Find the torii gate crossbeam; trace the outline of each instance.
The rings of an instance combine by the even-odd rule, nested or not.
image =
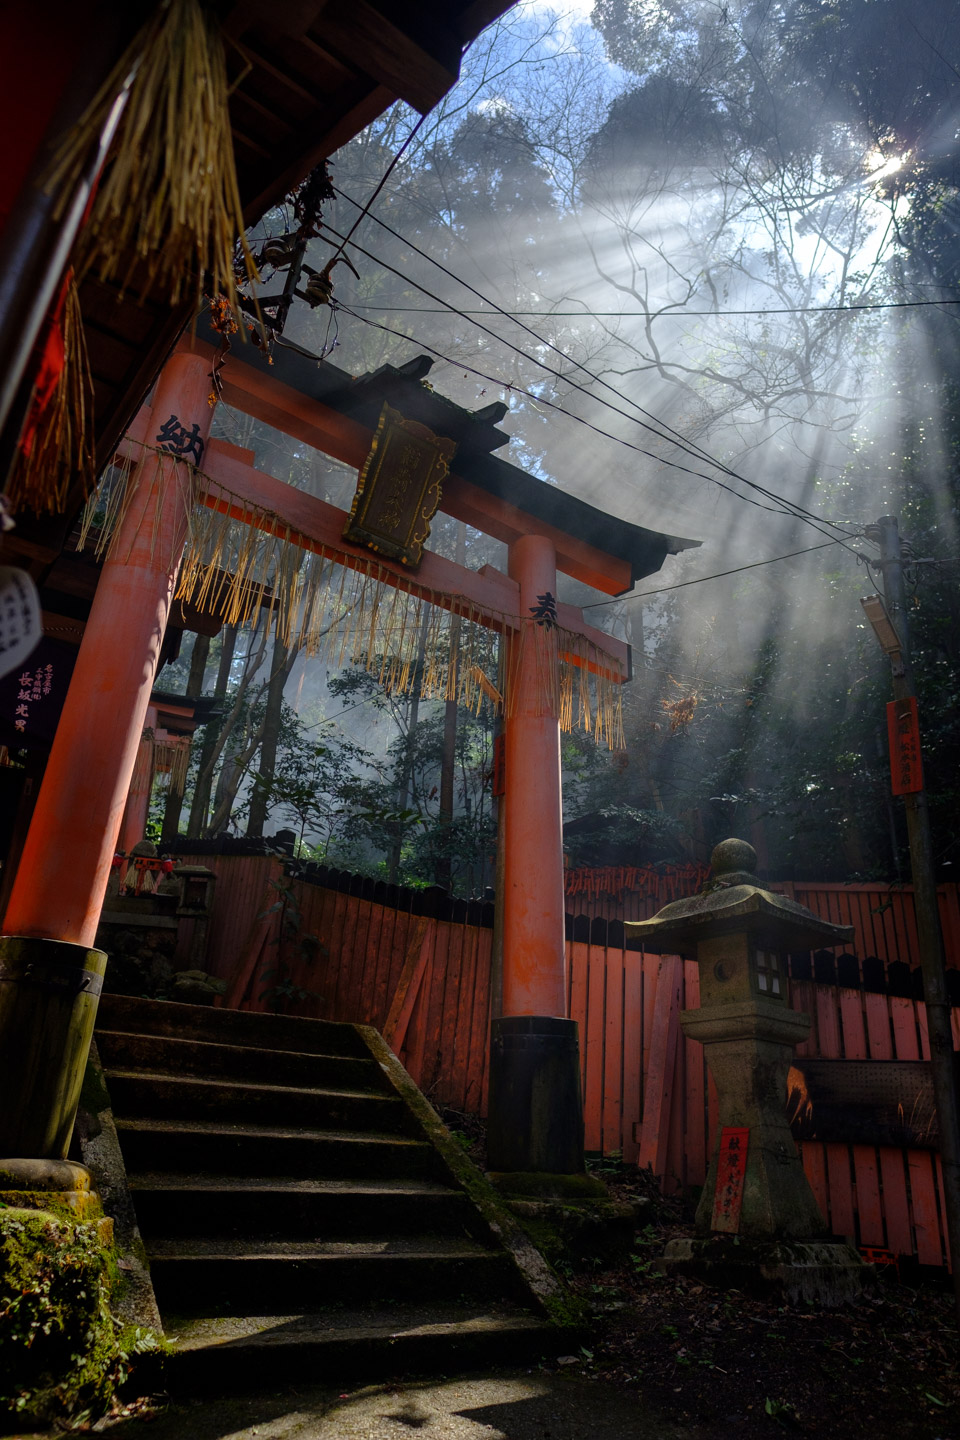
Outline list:
[[[124,514],[117,546],[104,565],[5,917],[5,945],[21,958],[37,946],[41,964],[86,973],[186,534],[186,498],[173,457],[160,456]],[[491,1077],[491,1167],[508,1171],[577,1172],[583,1169],[576,1024],[566,1017],[559,715],[546,711],[531,647],[517,657],[515,695],[507,718],[503,909],[503,1017],[495,1020]],[[457,608],[458,598],[491,617],[515,616],[517,630],[547,590],[555,597],[558,566],[616,594],[642,574],[658,568],[664,554],[690,544],[620,523],[543,485],[567,516],[567,531],[552,523],[549,499],[521,473],[494,460],[498,485],[515,473],[525,508],[463,477],[454,478],[443,507],[509,543],[509,576],[489,568],[475,573],[428,554],[416,576],[392,566],[398,584]],[[14,1065],[6,1076],[4,1036],[0,1034],[0,1083],[9,1078],[7,1126],[0,1119],[0,1152],[55,1157],[67,1151],[84,1059],[72,1019],[48,1044],[63,1053],[42,1084],[32,1074],[29,1092]],[[213,442],[209,448],[210,477],[225,486],[240,519],[246,505],[262,506],[309,543],[341,554],[348,565],[364,553],[339,538],[344,513],[256,471],[243,451]],[[320,448],[360,465],[369,450],[371,429],[232,357],[223,369],[224,393],[234,401],[246,386],[245,409],[282,428],[316,435]],[[152,416],[171,417],[206,444],[211,421],[209,347],[195,341],[174,355],[158,381]],[[572,606],[557,615],[570,630],[594,636],[608,653],[624,647],[588,626]],[[606,553],[595,544],[605,520],[619,549]],[[535,1095],[540,1097],[539,1122],[531,1125]],[[145,413],[138,439],[154,428]],[[89,1038],[94,1016],[88,1009],[83,1024]]]

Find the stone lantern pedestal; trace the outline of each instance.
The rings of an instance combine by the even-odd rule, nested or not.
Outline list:
[[[853,928],[824,922],[803,906],[759,887],[754,871],[757,855],[747,843],[731,839],[716,847],[711,858],[713,875],[701,895],[668,905],[651,919],[626,925],[653,950],[692,955],[699,965],[701,1008],[680,1013],[683,1035],[701,1043],[719,1095],[719,1132],[697,1212],[694,1237],[671,1241],[660,1264],[669,1272],[693,1275],[709,1283],[749,1290],[779,1291],[788,1299],[835,1305],[856,1295],[865,1268],[853,1245],[832,1238],[807,1180],[786,1119],[787,1078],[796,1046],[809,1036],[810,1017],[788,1007],[786,992],[786,955],[792,951],[839,944],[851,939]]]

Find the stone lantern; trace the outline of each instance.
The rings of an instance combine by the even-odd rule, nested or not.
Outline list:
[[[172,871],[179,884],[179,893],[176,915],[180,921],[193,921],[192,933],[189,938],[187,959],[195,969],[202,970],[205,960],[208,924],[212,913],[216,873],[201,865],[179,865]],[[178,936],[178,958],[183,958],[179,953],[182,942]]]
[[[864,1265],[853,1246],[831,1238],[807,1180],[786,1119],[787,1078],[796,1045],[808,1038],[811,1018],[788,1006],[786,960],[789,952],[835,945],[852,939],[853,928],[824,921],[800,904],[761,888],[755,875],[756,853],[748,843],[730,838],[716,847],[711,857],[712,877],[700,895],[669,904],[650,920],[625,925],[652,950],[693,956],[699,969],[701,1007],[680,1013],[683,1035],[701,1043],[719,1095],[719,1132],[696,1217],[694,1238],[671,1241],[661,1263],[666,1270],[744,1289],[782,1290],[788,1298],[836,1304],[858,1291]]]

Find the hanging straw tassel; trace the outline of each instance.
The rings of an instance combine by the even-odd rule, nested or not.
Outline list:
[[[25,427],[6,489],[12,511],[26,507],[38,514],[44,512],[58,513],[64,509],[72,483],[79,481],[84,497],[91,491],[95,476],[91,432],[93,408],[93,388],[75,278],[71,270],[65,278],[60,302],[50,319],[44,357]],[[44,371],[49,383],[44,389]]]
[[[450,597],[429,591],[414,596],[395,586],[393,573],[373,556],[344,565],[340,553],[323,549],[306,558],[298,538],[277,515],[249,504],[239,505],[226,489],[182,462],[181,472],[213,504],[191,504],[176,598],[241,627],[250,623],[264,605],[277,637],[335,670],[351,664],[365,668],[389,694],[414,694],[425,700],[454,701],[477,714],[484,703],[511,717],[515,712],[517,681],[526,655],[534,670],[537,714],[557,714],[564,732],[578,728],[615,751],[623,748],[620,662],[577,633],[555,626],[550,632],[526,618],[500,616],[491,631],[489,614],[478,615],[465,599],[451,611]],[[80,545],[96,530],[98,555],[115,553],[119,527],[146,468],[161,462],[153,447],[142,445],[143,458],[135,468],[128,462],[106,479],[86,511]]]
[[[238,304],[234,266],[238,239],[241,265],[249,282],[260,278],[245,238],[228,109],[229,90],[223,41],[216,15],[197,0],[164,0],[121,58],[56,157],[44,181],[46,191],[69,195],[121,91],[130,83],[129,98],[89,218],[77,242],[83,271],[93,266],[105,281],[118,276],[126,289],[137,265],[143,263],[148,289],[162,283],[174,304],[192,288],[191,301],[199,306],[205,286],[214,295],[222,293],[236,315]]]

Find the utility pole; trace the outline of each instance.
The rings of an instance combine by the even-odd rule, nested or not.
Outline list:
[[[947,993],[944,944],[940,922],[928,804],[919,770],[916,787],[903,794],[906,816],[930,1053],[930,1065],[939,1131],[948,1240],[958,1314],[960,1319],[960,1126],[949,998]],[[912,700],[916,694],[911,664],[898,522],[895,516],[881,516],[876,525],[867,527],[866,537],[879,545],[885,607],[894,634],[885,636],[883,618],[874,624],[882,645],[892,664],[894,703]],[[870,617],[870,602],[863,603]]]

